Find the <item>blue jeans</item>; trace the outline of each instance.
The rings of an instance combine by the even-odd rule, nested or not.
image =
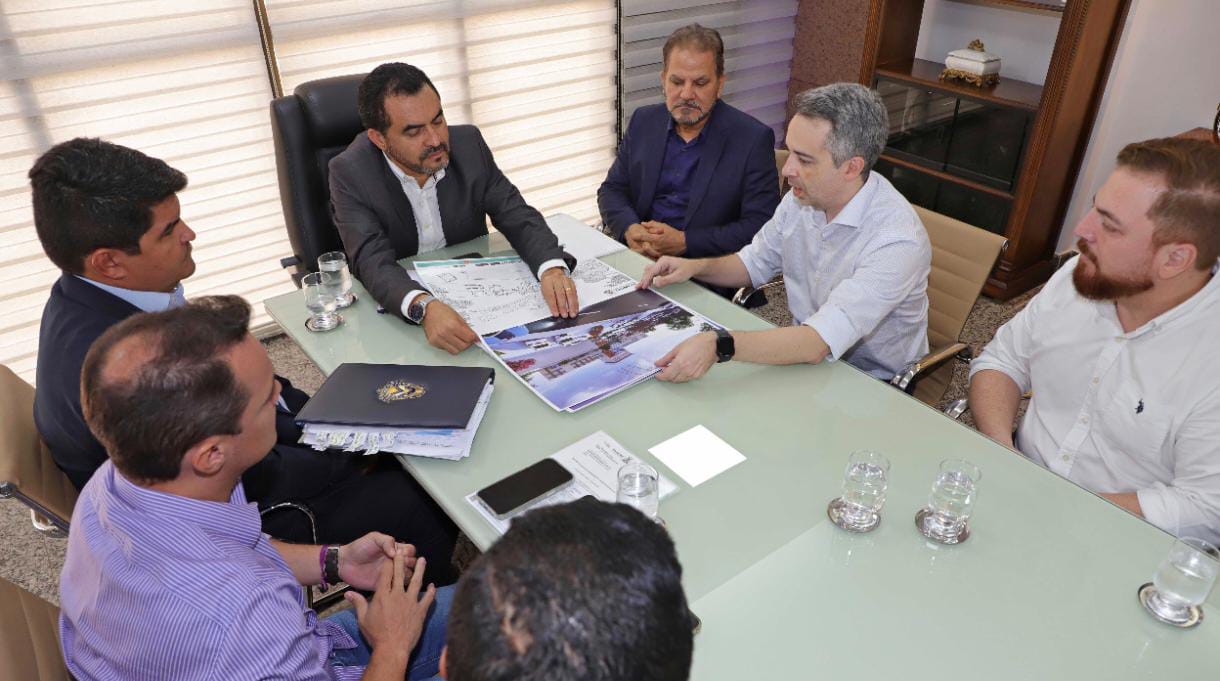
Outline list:
[[[437,589],[435,600],[428,613],[422,634],[408,661],[407,681],[422,681],[435,678],[438,673],[440,656],[445,644],[447,620],[454,589],[453,585]],[[356,648],[332,651],[331,666],[368,666],[372,651],[360,631],[354,609],[346,609],[325,618],[342,627],[358,644]]]

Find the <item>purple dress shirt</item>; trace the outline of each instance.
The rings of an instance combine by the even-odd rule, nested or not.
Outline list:
[[[666,147],[655,194],[653,201],[650,219],[667,224],[676,229],[685,230],[686,215],[695,174],[703,154],[703,130],[694,138],[688,142],[679,137],[671,117],[666,141]]]
[[[60,640],[69,670],[78,679],[122,679],[128,681],[172,679],[292,679],[296,680],[359,679],[365,667],[331,667],[331,650],[356,648],[357,644],[341,627],[305,607],[303,589],[263,532],[256,505],[247,502],[240,483],[227,503],[201,501],[155,491],[129,483],[107,460],[85,486],[73,512],[66,562],[61,577]]]

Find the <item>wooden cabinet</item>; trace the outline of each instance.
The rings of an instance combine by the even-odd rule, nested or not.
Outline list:
[[[1059,27],[1044,84],[1025,83],[1002,75],[999,84],[984,88],[938,80],[943,64],[915,57],[924,11],[924,0],[803,0],[799,16],[791,94],[822,83],[820,63],[840,64],[856,58],[859,82],[878,88],[888,101],[897,101],[898,121],[891,119],[891,138],[877,170],[888,177],[914,203],[1007,236],[1009,245],[986,284],[985,294],[1006,300],[1044,282],[1054,270],[1054,252],[1124,20],[1129,0],[1068,0],[1063,2],[1023,0],[974,0],[994,7],[998,27],[990,32],[1002,31],[1005,13],[1017,11],[1053,12],[1059,16]],[[859,48],[838,42],[805,43],[803,38],[828,28],[818,25],[819,12],[851,26],[864,25]]]

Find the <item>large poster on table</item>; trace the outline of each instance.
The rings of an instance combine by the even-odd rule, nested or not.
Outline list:
[[[698,333],[719,328],[707,319],[650,290],[634,290],[586,307],[573,319],[547,317],[483,335],[484,344],[500,362],[556,410],[577,411],[660,372],[654,363],[680,342]]]

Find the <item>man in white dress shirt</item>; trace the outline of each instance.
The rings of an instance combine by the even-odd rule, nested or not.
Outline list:
[[[927,285],[932,251],[925,229],[908,201],[883,177],[871,171],[886,142],[889,118],[878,94],[858,84],[837,83],[799,93],[785,139],[790,155],[782,172],[792,188],[750,244],[734,255],[693,260],[664,256],[646,270],[639,286],[664,286],[693,278],[722,287],[761,286],[782,271],[795,326],[763,331],[704,332],[683,342],[658,361],[660,379],[680,382],[700,378],[715,363],[731,359],[768,364],[816,363],[842,359],[878,378],[886,379],[927,352]]]
[[[1220,285],[1215,276],[1220,249],[1220,147],[1199,140],[1157,139],[1127,145],[1118,156],[1118,166],[1096,194],[1092,209],[1075,228],[1080,255],[1062,268],[1014,319],[1002,327],[971,368],[970,405],[978,428],[990,437],[1171,533],[1220,541],[1220,318]],[[1033,395],[1014,442],[1012,429],[1021,394],[1030,389]]]

